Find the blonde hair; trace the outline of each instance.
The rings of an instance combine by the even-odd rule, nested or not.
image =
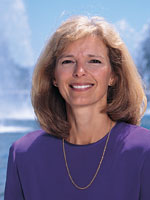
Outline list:
[[[63,23],[56,31],[49,40],[36,65],[35,70],[33,75],[32,96],[32,102],[35,112],[40,123],[42,128],[47,132],[62,138],[67,138],[69,134],[70,126],[69,122],[67,120],[67,115],[66,110],[65,101],[60,94],[57,88],[53,86],[53,81],[55,68],[58,57],[68,45],[72,42],[89,35],[94,35],[101,39],[108,49],[108,54],[110,61],[113,73],[115,74],[115,81],[113,85],[108,88],[107,106],[105,110],[104,110],[112,120],[117,121],[122,121],[133,124],[139,124],[142,116],[147,106],[147,102],[142,83],[140,76],[132,59],[125,45],[121,39],[119,35],[115,30],[113,26],[107,22],[103,18],[97,17],[93,17],[89,18],[85,16],[76,16],[72,17]]]

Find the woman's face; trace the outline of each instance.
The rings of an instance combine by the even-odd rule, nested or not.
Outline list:
[[[96,105],[100,107],[107,105],[107,94],[108,86],[113,82],[113,77],[109,60],[106,46],[98,37],[94,36],[89,36],[79,39],[71,43],[67,47],[62,53],[58,59],[55,71],[55,78],[54,82],[56,83],[61,95],[65,99],[66,103],[73,107]]]

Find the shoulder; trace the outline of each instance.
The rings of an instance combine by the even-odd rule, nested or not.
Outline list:
[[[128,148],[133,148],[131,149],[139,148],[144,151],[150,151],[150,130],[147,129],[143,127],[126,123],[122,122],[118,124],[118,127],[117,130],[119,134],[119,130],[120,132],[119,136],[122,141],[123,141],[125,146]]]
[[[42,130],[36,130],[38,131],[31,132],[27,134],[13,143],[11,147],[12,150],[18,153],[28,152],[32,150],[37,152],[39,150],[43,148],[46,148],[46,146],[49,146],[50,148],[55,145],[59,142],[60,142],[60,139],[50,134],[49,134]]]

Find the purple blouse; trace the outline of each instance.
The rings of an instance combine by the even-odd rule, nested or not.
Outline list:
[[[47,133],[41,130],[30,133],[15,142],[10,149],[8,165],[7,176],[5,191],[5,200],[85,200],[150,200],[150,131],[141,127],[121,122],[118,122],[112,129],[103,162],[96,178],[92,184],[88,189],[82,190],[77,189],[71,182],[69,178],[65,164],[63,153],[62,140]],[[65,147],[68,165],[72,176],[76,184],[82,187],[87,185],[91,180],[95,173],[102,155],[103,150],[107,137],[107,135],[95,143],[84,145],[77,145],[69,143],[65,141]]]

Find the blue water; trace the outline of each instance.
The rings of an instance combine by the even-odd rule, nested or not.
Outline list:
[[[0,121],[0,128],[3,127],[6,127],[6,129],[4,128],[4,134],[2,130],[0,133],[0,200],[3,200],[4,189],[5,185],[6,175],[7,162],[8,158],[9,148],[13,142],[20,138],[24,135],[31,131],[33,131],[39,129],[39,126],[37,122],[33,120],[20,120],[8,119],[10,120],[6,120]],[[150,129],[150,115],[145,115],[142,120],[142,122],[141,126]]]
[[[3,200],[4,186],[5,186],[6,174],[7,162],[8,158],[9,148],[13,142],[20,138],[29,132],[32,131],[39,129],[39,127],[38,123],[34,120],[20,120],[8,119],[10,120],[6,120],[0,121],[0,129],[4,129],[4,134],[2,130],[0,130],[0,200]],[[6,131],[5,129],[4,127],[6,127]],[[12,128],[12,132],[11,130]]]

